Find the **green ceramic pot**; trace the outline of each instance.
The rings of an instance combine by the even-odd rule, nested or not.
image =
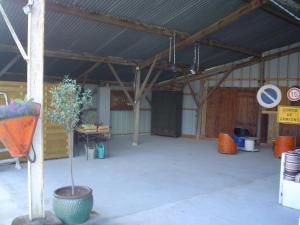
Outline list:
[[[53,208],[54,212],[57,217],[65,224],[70,224],[70,225],[83,223],[88,220],[90,214],[93,206],[93,200],[92,189],[88,187],[82,186],[75,186],[75,193],[73,196],[71,193],[71,186],[67,186],[58,189],[54,191]]]

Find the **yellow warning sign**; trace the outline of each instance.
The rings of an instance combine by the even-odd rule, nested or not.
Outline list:
[[[300,106],[278,106],[277,121],[278,123],[293,124],[300,124]]]

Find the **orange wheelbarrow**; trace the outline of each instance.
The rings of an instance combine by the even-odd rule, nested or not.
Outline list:
[[[6,93],[0,93],[0,94],[4,95],[6,101],[6,105],[0,105],[0,140],[8,151],[12,157],[22,157],[26,156],[30,160],[28,156],[32,142],[33,137],[38,119],[40,114],[40,104],[30,101],[12,102],[8,105]]]

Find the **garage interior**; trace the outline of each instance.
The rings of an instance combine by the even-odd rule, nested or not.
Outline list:
[[[46,111],[51,97],[48,90],[67,75],[85,88],[91,89],[93,93],[93,106],[83,113],[81,122],[87,124],[102,123],[110,126],[111,139],[106,143],[109,154],[108,158],[87,160],[83,140],[75,144],[74,170],[76,182],[90,186],[94,193],[94,211],[99,214],[86,223],[107,225],[126,224],[130,225],[205,224],[223,225],[228,224],[298,224],[300,214],[298,210],[282,206],[278,202],[281,161],[273,155],[274,141],[277,136],[295,136],[298,148],[300,144],[300,126],[277,123],[277,107],[267,109],[260,106],[256,98],[257,90],[265,84],[277,85],[282,93],[281,106],[299,106],[299,101],[291,102],[286,95],[289,88],[300,86],[300,2],[296,0],[235,0],[145,1],[47,0],[45,13],[44,88],[43,103]],[[46,210],[51,210],[53,190],[60,186],[68,185],[68,137],[61,127],[52,124],[44,117],[43,122],[44,180],[44,201]],[[0,17],[0,92],[5,92],[10,99],[26,97],[27,64],[19,52],[5,21]],[[0,164],[0,199],[5,208],[0,214],[0,225],[10,224],[16,216],[28,213],[27,192],[27,163],[22,161],[20,170],[15,169],[13,164]],[[257,152],[239,151],[232,155],[218,153],[218,135],[223,132],[233,136],[234,128],[246,128],[250,137],[255,137]],[[24,0],[1,0],[1,4],[23,46],[27,46],[27,16],[21,8],[28,3]],[[11,158],[7,152],[0,152],[0,162]]]

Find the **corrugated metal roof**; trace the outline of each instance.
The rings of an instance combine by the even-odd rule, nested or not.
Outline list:
[[[257,51],[262,52],[271,49],[297,42],[299,41],[300,33],[300,28],[281,19],[267,13],[262,10],[257,10],[247,15],[246,15],[239,20],[221,29],[217,32],[210,36],[212,38],[222,40],[226,42],[233,43],[246,47],[254,49]]]
[[[47,49],[56,50],[64,49],[79,52],[86,52],[106,56],[116,56],[131,59],[146,59],[167,48],[169,44],[168,37],[126,29],[111,25],[98,23],[73,16],[59,14],[54,12],[46,11],[45,38],[45,45]],[[235,10],[245,1],[238,0],[212,0],[155,0],[151,1],[143,0],[105,0],[101,1],[93,0],[48,0],[52,2],[56,2],[68,6],[72,5],[87,10],[104,13],[135,20],[139,20],[146,23],[163,26],[192,34],[198,31]],[[263,51],[300,41],[300,28],[268,14],[259,9],[211,35],[212,38],[233,43],[259,51]],[[62,75],[69,74],[76,77],[90,67],[94,63],[60,59],[46,58],[45,65],[45,74],[52,75]],[[200,52],[200,65],[206,68],[247,57],[246,55],[221,49],[201,45]],[[4,0],[3,5],[22,42],[26,46],[27,21],[20,4]],[[115,80],[106,66],[102,65],[91,74],[91,79]],[[187,64],[191,63],[193,55],[193,48],[191,46],[177,52],[177,59]],[[0,17],[0,43],[14,44],[12,39],[2,19]],[[115,66],[126,82],[133,79],[132,68],[121,66]],[[13,67],[11,71],[25,73],[24,66],[20,64]],[[0,53],[0,68],[7,63],[6,55]],[[167,71],[160,79],[169,78],[174,75]]]
[[[174,1],[166,0],[155,0],[151,1],[147,0],[116,0],[112,1],[108,0],[101,1],[91,0],[50,0],[68,6],[75,6],[85,10],[100,12],[130,19],[139,20],[146,23],[159,25],[168,27],[169,28],[178,29],[187,32],[195,32],[216,20],[228,14],[234,10],[240,5],[241,1],[237,0],[233,0],[229,1],[225,0],[213,0],[215,1],[207,0],[178,0]],[[196,15],[198,20],[193,19]]]

